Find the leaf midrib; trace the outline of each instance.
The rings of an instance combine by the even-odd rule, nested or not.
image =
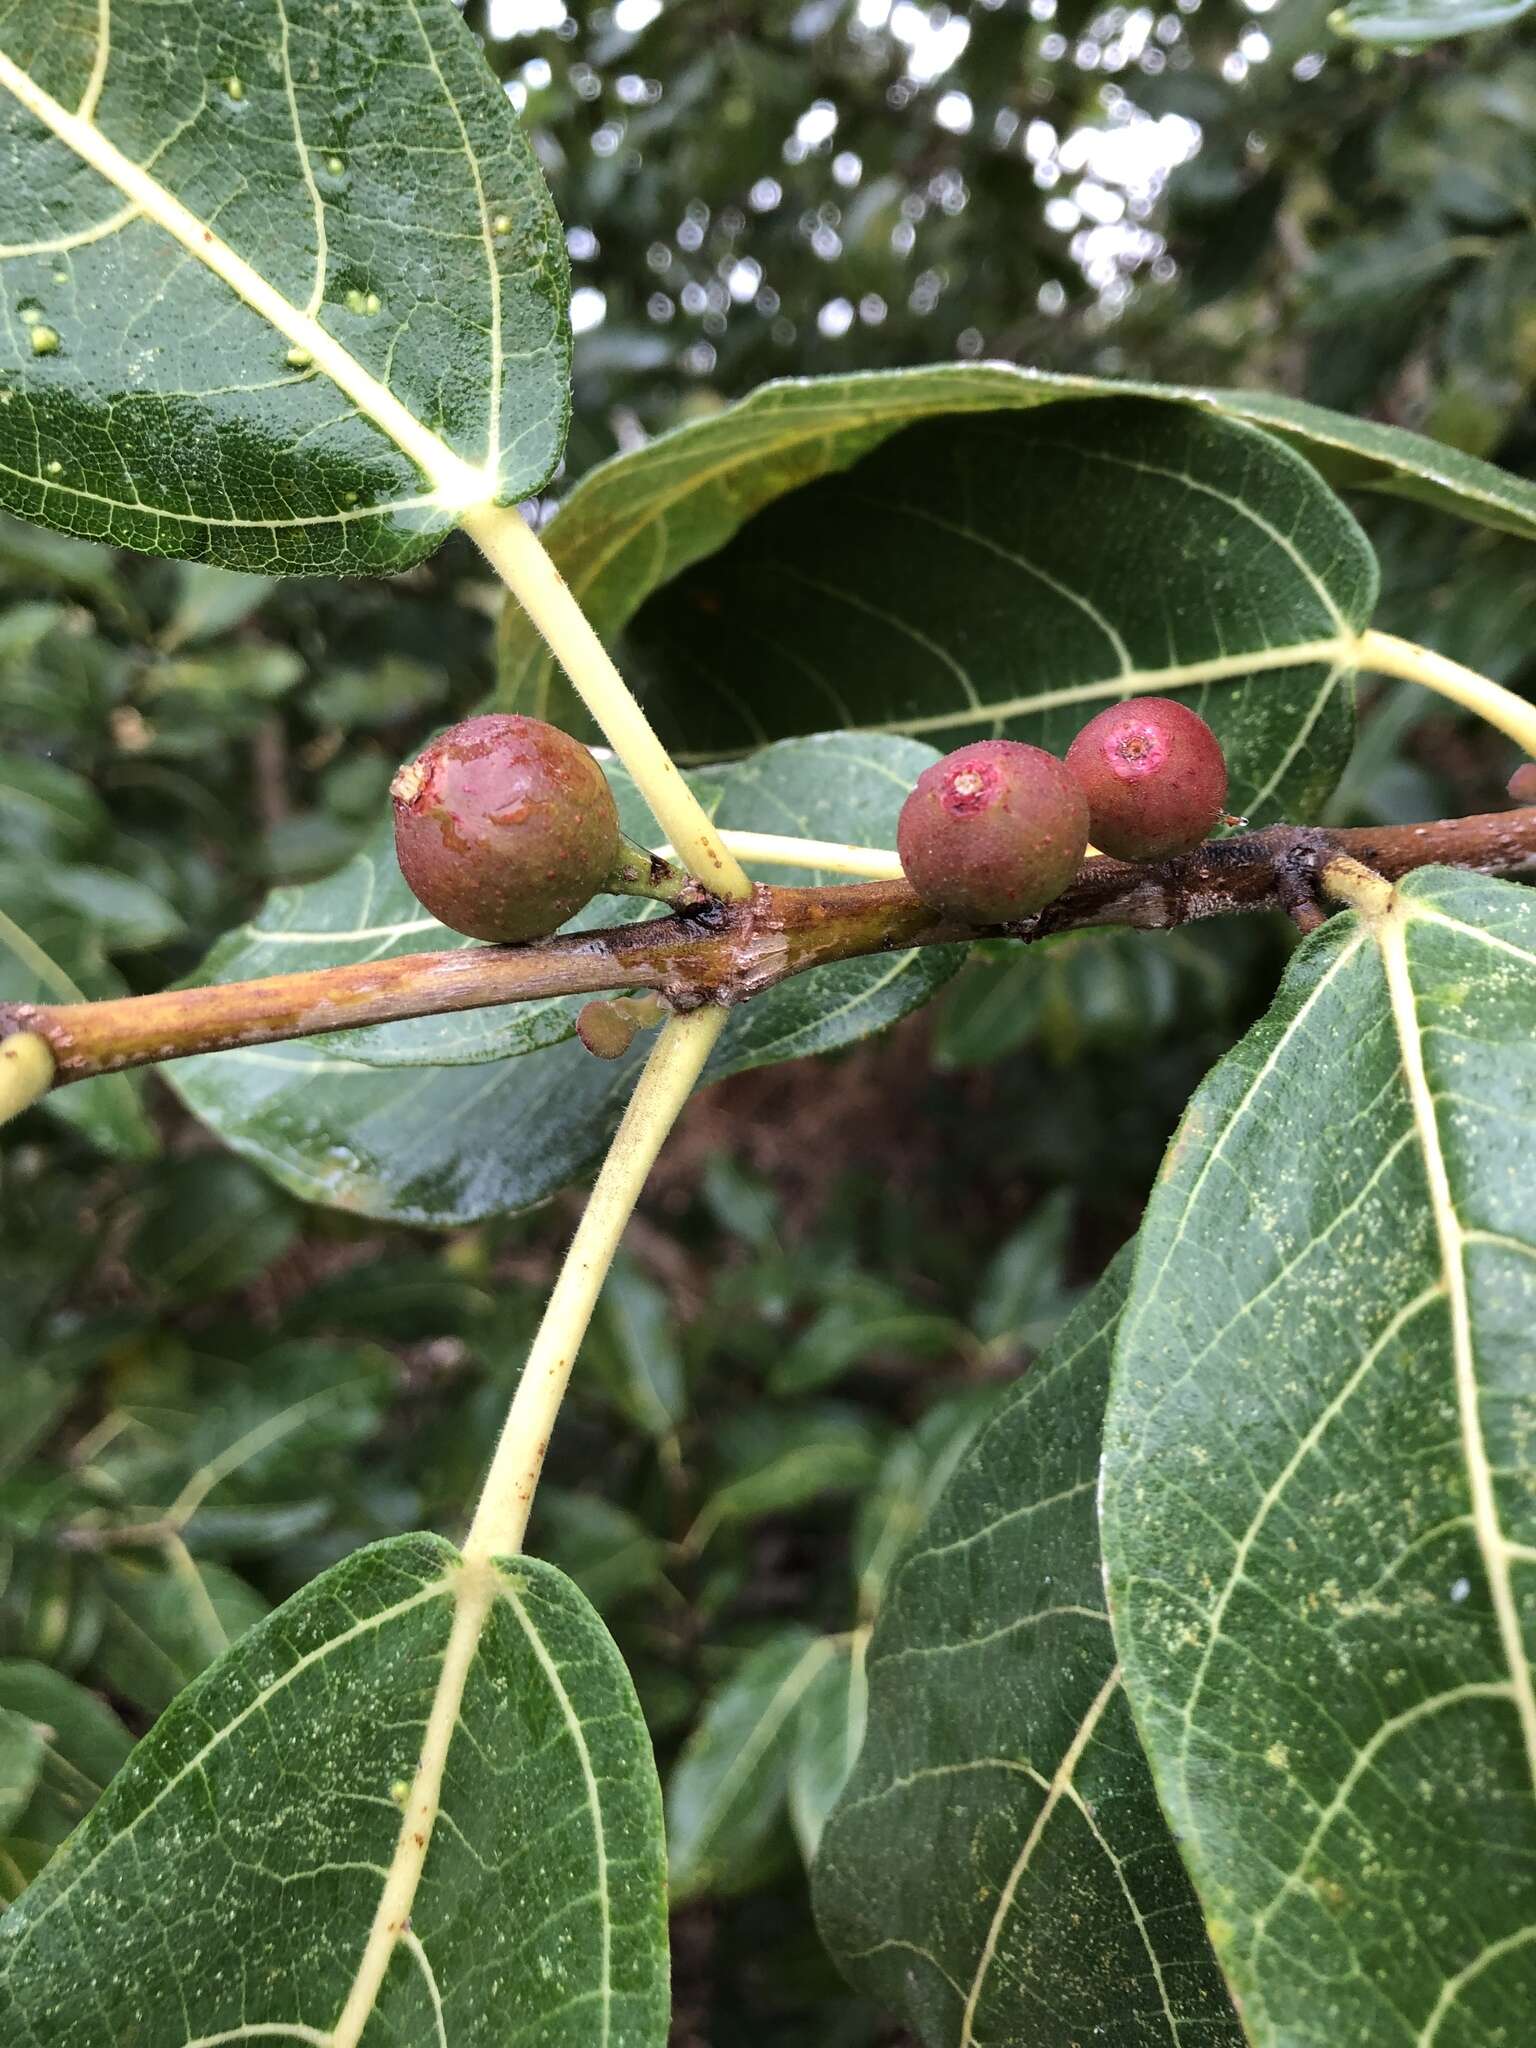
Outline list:
[[[1536,1685],[1526,1650],[1510,1566],[1514,1551],[1499,1514],[1491,1460],[1483,1433],[1465,1256],[1465,1230],[1456,1207],[1442,1142],[1434,1094],[1429,1082],[1407,947],[1407,934],[1414,917],[1413,907],[1396,891],[1381,914],[1362,911],[1380,953],[1407,1088],[1422,1156],[1450,1314],[1453,1376],[1475,1534],[1487,1578],[1503,1652],[1520,1721],[1528,1769],[1536,1790]]]
[[[481,467],[467,462],[426,426],[310,314],[298,308],[177,197],[123,153],[87,115],[72,113],[0,50],[0,85],[88,166],[137,205],[140,215],[161,228],[232,290],[240,300],[296,346],[307,351],[314,368],[324,373],[386,437],[416,464],[432,487],[431,502],[454,515],[496,503],[495,450]],[[412,0],[412,16],[421,24]]]

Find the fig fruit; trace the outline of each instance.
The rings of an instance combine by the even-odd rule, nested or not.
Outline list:
[[[1078,733],[1064,758],[1087,798],[1092,842],[1100,851],[1125,860],[1150,860],[1186,851],[1201,843],[1225,814],[1227,771],[1222,747],[1208,724],[1193,711],[1171,699],[1149,697],[1125,701],[1100,713]]]
[[[613,797],[599,763],[574,738],[541,721],[515,714],[488,714],[464,720],[433,740],[392,782],[396,853],[402,873],[416,898],[441,923],[472,938],[509,944],[545,936],[587,904],[613,868],[619,849],[619,822]]]
[[[1084,854],[1088,835],[1088,803],[1061,761],[1036,746],[994,738],[966,745],[925,769],[901,809],[897,837],[899,858],[912,887],[933,909],[978,925],[1016,920],[1050,903],[1070,883]]]

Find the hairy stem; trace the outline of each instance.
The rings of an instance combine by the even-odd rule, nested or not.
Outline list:
[[[1536,758],[1536,707],[1481,674],[1421,645],[1370,628],[1358,637],[1359,665],[1373,672],[1414,681],[1477,713],[1523,748],[1527,754]]]
[[[1087,860],[1060,899],[1027,919],[981,931],[935,915],[903,882],[869,882],[814,888],[758,888],[747,904],[719,904],[608,930],[571,934],[520,947],[473,946],[147,996],[66,1005],[0,1004],[0,1043],[7,1031],[39,1034],[51,1048],[59,1083],[183,1056],[416,1017],[571,995],[650,988],[681,1010],[745,999],[799,972],[848,958],[992,935],[1032,941],[1075,929],[1125,926],[1153,931],[1225,914],[1280,909],[1294,916],[1326,858],[1346,854],[1393,878],[1434,863],[1499,874],[1536,874],[1536,807],[1419,825],[1332,831],[1276,826],[1218,841],[1164,861],[1130,864],[1103,857]]]
[[[461,521],[545,639],[633,779],[685,866],[716,896],[744,900],[752,888],[738,861],[729,851],[663,745],[545,548],[516,507],[478,507],[467,512]]]
[[[663,1143],[698,1078],[727,1018],[724,1009],[709,1007],[668,1021],[651,1053],[608,1152],[553,1289],[527,1359],[464,1546],[465,1560],[473,1562],[519,1550],[552,1428],[602,1286],[638,1197]]]

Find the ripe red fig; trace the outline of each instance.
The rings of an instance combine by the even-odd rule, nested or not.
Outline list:
[[[578,741],[546,723],[521,715],[491,714],[467,719],[433,740],[417,759],[401,768],[392,782],[396,852],[405,880],[424,907],[445,926],[473,938],[509,944],[546,935],[584,906],[598,890],[618,855],[619,827],[615,803],[601,767]]]
[[[995,738],[964,746],[924,770],[901,810],[897,838],[902,866],[914,890],[935,909],[976,924],[1007,922],[1030,914],[1058,896],[1075,874],[1088,842],[1088,810],[1082,793],[1061,762],[1038,747]]]
[[[1149,697],[1129,700],[1100,713],[1081,730],[1067,751],[1066,763],[1084,791],[1089,808],[1091,840],[1100,851],[1125,860],[1149,860],[1189,850],[1205,839],[1225,813],[1228,774],[1220,743],[1206,722],[1186,707],[1170,699]]]
[[[1509,796],[1518,803],[1523,805],[1536,804],[1536,761],[1528,761],[1516,768],[1509,779],[1507,787]]]

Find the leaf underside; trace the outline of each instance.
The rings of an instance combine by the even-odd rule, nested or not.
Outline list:
[[[1425,437],[1274,394],[1167,387],[1046,373],[1006,364],[951,365],[769,383],[717,415],[686,425],[593,471],[574,489],[543,537],[603,638],[613,642],[647,598],[692,564],[720,550],[752,516],[787,494],[856,462],[898,431],[923,419],[977,414],[992,418],[1067,401],[1141,397],[1255,425],[1287,441],[1332,485],[1410,497],[1477,523],[1536,538],[1536,485]],[[552,703],[566,708],[548,652],[515,605],[505,606],[501,626],[501,696],[507,704],[548,716]]]
[[[1127,2044],[1241,2041],[1188,1881],[1161,1815],[1118,1680],[1100,1575],[1094,1495],[1110,1354],[1130,1262],[1123,1256],[1007,1402],[977,1436],[896,1574],[870,1643],[868,1730],[855,1772],[828,1823],[813,1871],[816,1908],[825,1939],[854,1983],[905,2018],[927,2048],[1064,2048],[1088,2040]]]
[[[561,998],[210,1055],[169,1065],[163,1070],[190,1106],[229,1143],[306,1197],[397,1220],[450,1224],[528,1206],[579,1176],[596,1157],[619,1115],[650,1040],[644,1034],[626,1059],[609,1063],[589,1056],[571,1034],[583,998]],[[792,742],[692,779],[723,826],[890,846],[903,797],[934,751],[912,740],[833,735]],[[222,941],[197,979],[222,981],[467,944],[426,917],[399,875],[387,827],[338,875],[305,889],[275,891],[255,924]],[[706,1073],[710,1078],[851,1043],[920,1006],[956,971],[963,950],[946,946],[854,960],[798,977],[737,1010]],[[606,763],[626,831],[655,841],[647,810],[619,766]],[[598,898],[575,926],[608,925],[644,914],[635,899]],[[784,868],[773,877],[791,884],[840,878]]]
[[[392,395],[447,453],[486,472],[487,494],[505,503],[540,487],[559,460],[568,414],[567,266],[558,221],[511,107],[450,0],[248,0],[98,6],[97,0],[0,0],[0,55],[152,177],[156,197],[142,206],[0,83],[0,156],[8,167],[0,268],[0,503],[25,517],[112,544],[271,573],[381,572],[431,552],[458,517],[380,421],[318,368],[293,356],[294,341],[210,265],[210,252],[229,249]],[[201,224],[195,257],[155,214],[164,193]]]
[[[414,1773],[463,1579],[456,1552],[437,1538],[406,1535],[354,1555],[294,1596],[176,1699],[66,1846],[0,1924],[0,2037],[20,2048],[179,2048],[194,2040],[323,2041],[343,2009],[400,1833],[403,1789]],[[462,1697],[424,1870],[364,2033],[365,2041],[489,2048],[523,2037],[548,2048],[659,2048],[668,2031],[668,1995],[660,1800],[643,1721],[618,1653],[584,1600],[555,1568],[524,1558],[504,1565]]]
[[[629,627],[623,652],[664,738],[675,750],[717,755],[826,725],[910,733],[943,749],[1000,733],[1061,752],[1094,711],[1136,690],[1180,695],[1212,723],[1228,755],[1231,807],[1257,822],[1309,816],[1338,779],[1352,742],[1353,637],[1369,620],[1378,585],[1372,552],[1351,516],[1307,463],[1257,429],[1142,399],[1115,399],[912,426],[844,472],[808,486],[756,516],[726,548],[655,595]],[[1269,669],[1284,650],[1323,644],[1328,654]]]
[[[1406,882],[1385,919],[1334,919],[1298,953],[1272,1011],[1195,1095],[1147,1214],[1120,1336],[1106,1432],[1104,1538],[1116,1631],[1142,1735],[1254,2043],[1415,2041],[1423,2048],[1467,2048],[1521,2037],[1536,2006],[1536,1707],[1532,1671],[1536,1497],[1530,1474],[1536,1399],[1536,1197],[1529,1165],[1536,1126],[1536,901],[1516,886],[1428,868]]]

